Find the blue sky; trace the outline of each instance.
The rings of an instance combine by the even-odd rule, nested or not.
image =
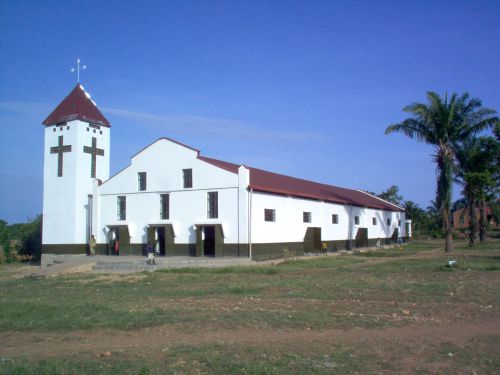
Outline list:
[[[42,211],[43,129],[41,122],[76,85],[76,76],[69,71],[78,56],[87,67],[80,81],[112,124],[111,157],[112,174],[125,166],[133,154],[159,137],[168,136],[201,150],[203,155],[330,184],[379,192],[394,184],[398,185],[404,198],[426,207],[434,197],[435,169],[431,162],[432,148],[398,135],[384,136],[385,127],[406,118],[401,108],[415,101],[424,101],[426,91],[468,93],[482,99],[484,106],[500,110],[500,22],[500,2],[495,1],[149,1],[0,1],[0,218],[12,223],[22,221]]]

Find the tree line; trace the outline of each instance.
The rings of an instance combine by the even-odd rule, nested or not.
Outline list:
[[[487,202],[496,204],[499,187],[499,144],[500,124],[495,110],[483,107],[480,99],[470,97],[467,92],[461,95],[455,94],[441,98],[436,92],[427,92],[427,103],[413,103],[402,109],[411,116],[401,122],[388,126],[385,134],[400,132],[410,138],[433,146],[434,150],[433,160],[436,166],[437,175],[435,209],[439,214],[445,237],[445,251],[449,252],[453,250],[451,209],[452,188],[455,181],[462,185],[462,193],[467,203],[470,218],[469,237],[469,246],[474,246],[478,237],[483,242],[486,236],[486,226],[485,209]],[[480,213],[479,224],[474,213],[477,208]],[[484,134],[487,129],[493,129],[493,135]]]
[[[0,263],[18,261],[40,261],[41,252],[42,220],[42,215],[38,215],[35,219],[28,219],[26,223],[18,223],[9,225],[6,221],[0,219]]]

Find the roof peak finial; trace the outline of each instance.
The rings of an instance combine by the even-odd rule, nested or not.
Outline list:
[[[74,67],[69,70],[72,72],[78,71],[77,72],[77,82],[79,85],[80,81],[80,65],[81,61],[80,58],[77,58],[76,63],[77,63],[77,67],[75,69]],[[82,65],[81,68],[83,70],[84,70],[88,67],[86,65]]]

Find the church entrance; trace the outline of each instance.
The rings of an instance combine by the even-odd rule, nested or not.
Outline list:
[[[150,225],[148,228],[148,244],[154,248],[157,256],[161,256],[174,255],[174,233],[172,224],[168,224],[164,225]]]
[[[222,257],[224,252],[223,248],[224,242],[224,237],[222,227],[219,223],[215,225],[197,225],[196,228],[196,256],[217,257]]]
[[[130,253],[130,235],[128,230],[128,226],[124,225],[120,226],[109,226],[109,236],[108,249],[107,254],[119,256],[120,255],[126,255]]]
[[[312,252],[317,252],[317,253],[321,251],[321,228],[319,227],[308,227],[304,238],[304,251],[305,253]]]
[[[368,229],[366,228],[358,228],[355,239],[355,247],[357,248],[364,247],[368,247]]]

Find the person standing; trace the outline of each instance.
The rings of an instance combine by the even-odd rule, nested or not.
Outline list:
[[[117,257],[119,254],[119,243],[118,239],[115,239],[114,244],[114,252]]]
[[[324,256],[328,256],[327,255],[328,246],[326,242],[322,242],[322,251]]]
[[[93,236],[92,234],[89,242],[90,254],[92,256],[94,256],[95,255],[96,241],[94,234]]]
[[[147,260],[147,264],[152,265],[156,265],[155,258],[155,253],[153,248],[149,243],[146,247],[147,254],[148,258]]]

